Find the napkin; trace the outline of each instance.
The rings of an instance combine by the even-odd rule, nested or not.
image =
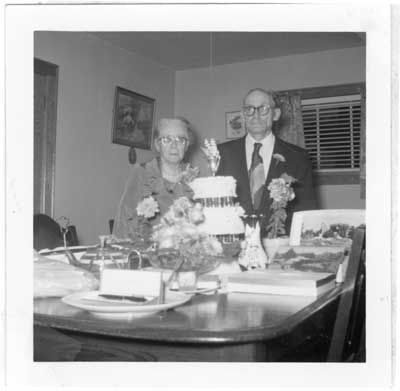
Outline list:
[[[62,297],[74,292],[97,289],[98,285],[98,280],[90,273],[82,269],[70,265],[60,261],[44,257],[34,252],[34,298],[53,297]]]

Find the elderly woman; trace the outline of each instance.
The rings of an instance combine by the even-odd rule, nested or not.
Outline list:
[[[182,162],[193,138],[188,121],[182,118],[176,117],[174,118],[163,118],[159,121],[154,133],[154,147],[159,156],[148,162],[141,164],[135,164],[122,196],[115,219],[113,235],[120,239],[134,237],[138,232],[139,220],[144,218],[138,215],[137,206],[143,200],[151,196],[156,200],[159,208],[155,216],[146,220],[152,225],[157,224],[162,216],[176,199],[183,196],[192,197],[192,191],[187,184],[198,174],[198,170],[191,168],[189,164]]]

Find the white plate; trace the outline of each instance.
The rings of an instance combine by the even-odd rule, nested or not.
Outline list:
[[[183,293],[189,295],[201,294],[205,294],[218,291],[220,288],[216,286],[214,287],[201,288],[197,288],[194,290],[177,290],[173,289],[170,291],[174,292],[178,292]]]
[[[96,291],[84,292],[80,292],[69,295],[62,298],[62,301],[67,304],[90,312],[96,316],[111,318],[122,318],[139,315],[147,315],[161,311],[167,310],[176,307],[185,303],[191,299],[191,295],[186,294],[179,292],[166,291],[165,303],[161,304],[150,302],[147,304],[138,304],[127,302],[120,302],[99,298],[97,294],[101,293],[97,289]]]

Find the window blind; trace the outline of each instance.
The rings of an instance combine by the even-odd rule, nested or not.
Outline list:
[[[360,165],[361,100],[359,95],[352,96],[325,98],[321,99],[305,100],[302,101],[302,112],[305,142],[305,146],[309,153],[313,164],[313,168],[319,170],[326,170],[343,171],[359,169]]]

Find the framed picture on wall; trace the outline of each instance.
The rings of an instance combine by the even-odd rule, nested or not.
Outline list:
[[[225,116],[226,136],[227,139],[234,139],[245,135],[245,132],[240,111],[235,111],[233,112],[226,112]]]
[[[142,149],[151,149],[153,130],[155,103],[155,99],[144,96],[121,87],[116,87],[115,94],[113,116],[112,143],[119,144]]]

